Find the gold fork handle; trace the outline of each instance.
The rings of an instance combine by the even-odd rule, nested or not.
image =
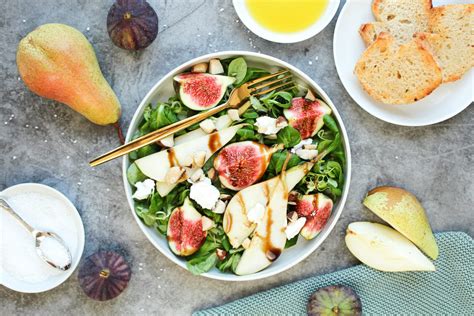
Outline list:
[[[229,101],[225,103],[209,110],[195,115],[180,121],[174,123],[140,137],[132,141],[102,155],[91,161],[89,164],[93,167],[127,154],[137,149],[156,142],[171,135],[176,133],[221,111],[231,107],[231,103]]]

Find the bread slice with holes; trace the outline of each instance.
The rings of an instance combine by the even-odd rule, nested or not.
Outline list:
[[[377,37],[382,32],[387,32],[393,35],[397,44],[403,44],[411,41],[414,33],[419,32],[427,32],[428,30],[430,11],[432,4],[431,0],[374,0],[372,3],[372,9],[376,22],[368,23],[362,25],[359,30],[360,35],[367,46],[373,43]]]
[[[474,4],[456,5],[449,5],[437,7],[432,9],[429,21],[429,29],[432,34],[416,34],[417,37],[428,42],[436,60],[442,69],[443,75],[443,82],[451,82],[459,79],[474,66]]]
[[[412,40],[400,46],[397,43],[395,38],[388,33],[382,32],[370,46],[366,50],[356,64],[354,71],[360,82],[364,90],[375,99],[386,104],[406,104],[415,102],[423,98],[428,95],[441,84],[442,80],[441,70],[423,40],[419,38],[412,38]]]

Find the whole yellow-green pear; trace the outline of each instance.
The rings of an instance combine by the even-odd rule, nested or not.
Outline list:
[[[427,216],[423,207],[416,197],[411,193],[403,189],[395,187],[383,186],[374,189],[369,192],[363,202],[363,204],[420,248],[426,254],[433,259],[437,259],[439,252],[438,247],[430,226]]]
[[[83,34],[75,28],[62,24],[43,24],[28,34],[20,41],[17,51],[17,64],[21,78],[29,89],[43,97],[55,100],[68,105],[94,123],[101,125],[111,124],[117,122],[121,113],[121,107],[118,99],[114,92],[103,76],[98,63],[93,47]]]

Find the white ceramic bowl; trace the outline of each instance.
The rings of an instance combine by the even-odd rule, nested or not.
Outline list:
[[[252,17],[244,0],[233,0],[233,4],[237,14],[246,27],[260,37],[273,42],[282,43],[291,43],[300,42],[310,38],[316,35],[324,29],[328,25],[335,15],[340,4],[340,0],[329,0],[326,8],[322,15],[310,26],[302,31],[289,33],[282,33],[274,32],[264,27],[260,24]],[[298,0],[294,0],[296,6]]]
[[[37,293],[49,290],[58,286],[67,280],[75,270],[79,263],[83,252],[85,239],[84,229],[82,220],[76,208],[68,198],[60,192],[46,185],[35,183],[18,184],[8,188],[1,192],[1,196],[7,199],[18,194],[29,192],[34,192],[39,194],[53,197],[61,201],[64,205],[64,212],[65,216],[70,217],[74,222],[78,233],[75,241],[71,239],[71,243],[75,244],[74,250],[70,248],[72,259],[72,263],[70,268],[62,273],[53,276],[41,282],[35,283],[31,283],[16,279],[0,269],[0,284],[1,284],[15,291],[26,293]]]
[[[414,103],[403,105],[384,104],[375,100],[365,92],[354,73],[354,68],[358,60],[366,48],[358,32],[359,26],[374,19],[371,7],[372,0],[347,0],[339,15],[334,32],[333,49],[335,64],[340,80],[349,94],[358,105],[370,114],[382,120],[393,124],[405,126],[423,126],[438,123],[451,118],[465,109],[474,101],[474,69],[469,70],[459,81],[442,84],[429,95]],[[472,0],[433,0],[433,6],[457,3],[472,3]]]
[[[310,241],[299,238],[297,245],[283,251],[280,257],[270,266],[264,270],[251,275],[240,276],[229,273],[223,273],[215,268],[207,273],[201,274],[210,278],[229,281],[237,281],[254,280],[272,276],[288,269],[300,262],[313,252],[327,237],[335,225],[342,212],[349,189],[351,170],[351,156],[347,134],[338,111],[327,95],[311,78],[295,67],[281,60],[267,55],[243,51],[226,51],[205,55],[189,61],[176,68],[170,72],[154,85],[141,102],[132,119],[126,138],[126,142],[130,140],[141,120],[144,109],[149,103],[154,104],[158,101],[164,101],[175,94],[173,87],[173,77],[177,74],[187,71],[192,65],[202,62],[206,62],[213,58],[226,59],[224,58],[243,56],[250,66],[264,68],[272,72],[282,68],[286,68],[292,71],[294,78],[298,81],[304,83],[319,95],[332,109],[341,131],[347,162],[345,168],[345,183],[341,197],[335,205],[332,214],[325,227],[316,238]],[[151,243],[163,254],[182,268],[186,269],[186,261],[172,253],[168,246],[166,238],[153,229],[144,225],[137,215],[134,210],[131,187],[127,179],[126,172],[129,165],[129,160],[127,156],[123,158],[123,178],[127,199],[133,215],[139,226]]]

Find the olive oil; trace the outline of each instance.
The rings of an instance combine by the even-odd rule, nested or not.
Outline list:
[[[274,32],[283,33],[295,33],[306,29],[317,21],[322,15],[328,4],[328,0],[246,0],[246,4],[251,15],[260,25]]]

